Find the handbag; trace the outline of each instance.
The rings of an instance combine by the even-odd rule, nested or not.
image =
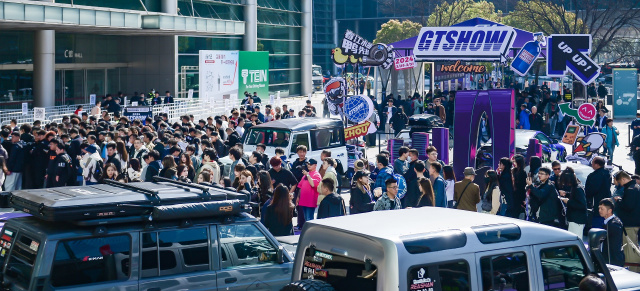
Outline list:
[[[487,196],[488,195],[492,195],[492,193],[490,193],[494,190],[491,190],[491,192],[485,192],[482,199],[481,205],[481,209],[486,212],[490,212],[492,209],[492,203],[488,201]]]
[[[456,202],[456,203],[454,207],[456,209],[458,209],[459,203],[465,192],[467,188],[472,182],[469,182],[465,187],[461,193],[460,196]]]

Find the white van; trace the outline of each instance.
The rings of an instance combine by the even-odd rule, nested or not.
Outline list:
[[[262,143],[266,145],[266,149],[265,154],[271,157],[275,155],[275,149],[279,147],[283,148],[288,161],[291,163],[297,158],[296,149],[298,145],[305,145],[308,150],[306,157],[309,159],[313,158],[320,161],[320,155],[323,150],[330,150],[332,154],[331,156],[339,164],[335,167],[338,174],[343,175],[347,168],[348,162],[347,148],[345,144],[344,129],[343,122],[339,119],[332,119],[313,117],[307,117],[303,118],[295,118],[273,121],[251,127],[245,135],[243,146],[244,152],[249,153],[256,150],[257,144]]]

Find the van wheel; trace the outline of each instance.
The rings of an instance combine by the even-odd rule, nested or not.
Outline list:
[[[336,291],[329,283],[319,280],[307,279],[308,280],[303,280],[290,283],[282,288],[281,291]]]

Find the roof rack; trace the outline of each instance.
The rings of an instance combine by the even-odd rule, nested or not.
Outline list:
[[[158,176],[154,176],[153,179],[154,182],[166,182],[174,184],[197,189],[207,192],[211,191],[210,190],[210,187],[208,187],[192,183],[188,183],[174,180]]]
[[[123,188],[131,190],[137,191],[154,196],[158,196],[159,191],[140,187],[130,184],[119,182],[118,181],[105,179],[104,182],[109,185]]]

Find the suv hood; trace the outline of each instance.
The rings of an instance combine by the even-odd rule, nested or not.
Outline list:
[[[609,269],[614,282],[615,282],[616,286],[619,291],[630,290],[638,290],[638,287],[640,287],[640,274],[633,272],[619,266],[607,265]]]

